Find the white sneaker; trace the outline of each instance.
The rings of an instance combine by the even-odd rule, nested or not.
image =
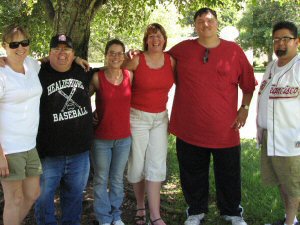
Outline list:
[[[103,223],[105,224],[100,224],[103,225],[112,225],[109,223]]]
[[[199,225],[201,224],[201,220],[203,219],[205,214],[203,212],[202,214],[194,215],[192,215],[188,216],[187,220],[185,221],[184,225]]]
[[[114,225],[125,225],[122,220],[116,220],[118,221],[114,221],[113,224]]]
[[[246,225],[248,224],[244,221],[243,217],[237,216],[228,216],[227,215],[223,216],[224,220],[233,222],[232,223],[232,225]]]

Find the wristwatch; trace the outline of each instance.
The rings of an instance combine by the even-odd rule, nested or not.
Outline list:
[[[246,110],[249,110],[249,106],[244,104],[240,106]]]

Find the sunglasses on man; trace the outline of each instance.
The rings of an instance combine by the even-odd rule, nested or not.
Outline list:
[[[19,42],[11,42],[7,44],[9,44],[9,48],[14,49],[18,48],[20,44],[22,47],[26,47],[29,46],[30,42],[29,39],[25,39],[27,40],[23,40]]]
[[[208,63],[209,55],[210,52],[208,48],[206,48],[205,51],[205,53],[203,57],[203,62],[204,64]]]

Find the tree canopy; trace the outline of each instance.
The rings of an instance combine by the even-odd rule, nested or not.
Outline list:
[[[94,34],[105,33],[108,38],[117,34],[128,34],[128,38],[135,39],[134,34],[142,28],[149,17],[150,13],[156,8],[158,3],[163,4],[167,6],[169,2],[174,2],[178,9],[184,16],[202,6],[217,6],[229,4],[232,0],[225,0],[221,1],[215,0],[197,0],[193,1],[183,0],[172,0],[168,1],[162,0],[145,0],[143,1],[137,0],[58,0],[2,0],[0,4],[0,24],[1,28],[6,25],[14,22],[22,24],[29,28],[33,41],[32,50],[36,55],[38,51],[42,55],[48,51],[48,43],[51,36],[56,33],[65,33],[73,38],[75,45],[75,50],[80,56],[87,57],[88,51],[88,45],[90,38],[91,30]],[[90,27],[93,21],[97,21],[94,27]],[[241,0],[235,1],[240,2]]]
[[[168,10],[171,2],[175,5],[181,16],[177,18],[182,25],[189,25],[193,23],[193,16],[196,10],[202,7],[211,7],[216,9],[221,27],[227,25],[236,25],[242,12],[246,9],[247,10],[242,20],[239,24],[242,32],[239,41],[243,47],[254,47],[256,55],[257,53],[269,51],[266,46],[270,46],[270,43],[266,41],[270,38],[270,30],[264,29],[265,26],[271,27],[275,18],[280,19],[282,18],[287,19],[287,15],[293,16],[299,18],[299,8],[297,13],[296,6],[299,6],[300,0],[262,0],[258,1],[252,0],[192,0],[119,0],[14,0],[1,0],[0,5],[0,29],[9,24],[14,23],[22,24],[27,27],[32,37],[32,43],[31,47],[33,55],[40,56],[48,54],[49,48],[49,41],[52,35],[59,33],[65,33],[73,38],[75,49],[77,54],[85,58],[88,56],[88,49],[98,48],[103,49],[103,45],[110,39],[114,37],[118,37],[126,43],[130,43],[130,47],[141,47],[141,37],[147,24],[150,20],[154,10],[157,9],[159,4],[165,6]],[[281,7],[285,8],[287,13],[278,14],[273,12]],[[96,58],[97,57],[90,53],[90,57]],[[265,31],[262,33],[258,33],[259,30]]]
[[[238,24],[241,32],[239,39],[239,41],[243,48],[246,49],[252,48],[254,51],[254,55],[258,56],[263,53],[268,54],[268,61],[272,60],[273,49],[272,44],[272,28],[274,24],[280,21],[287,20],[294,22],[299,25],[300,23],[300,4],[295,4],[295,2],[291,1],[282,2],[269,0],[261,0],[255,4],[249,4],[246,11],[243,15],[241,19]]]

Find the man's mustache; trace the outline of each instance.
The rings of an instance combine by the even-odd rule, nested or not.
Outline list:
[[[283,56],[287,54],[287,50],[279,50],[281,49],[277,50],[276,49],[275,54],[279,57]]]

